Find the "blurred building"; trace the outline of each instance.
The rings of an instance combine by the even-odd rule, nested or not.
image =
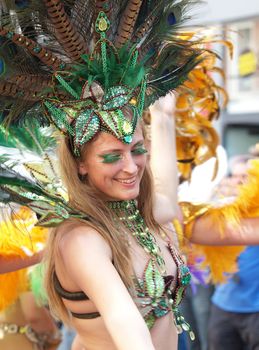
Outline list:
[[[217,27],[225,37],[233,42],[234,46],[234,54],[231,61],[226,49],[224,50],[222,64],[226,73],[226,79],[225,86],[229,95],[229,102],[227,108],[221,115],[219,127],[222,139],[222,143],[230,157],[237,154],[246,153],[249,147],[259,142],[259,4],[258,0],[248,0],[244,1],[230,0],[207,0],[207,5],[199,8],[197,18],[194,24],[210,24],[213,28]]]

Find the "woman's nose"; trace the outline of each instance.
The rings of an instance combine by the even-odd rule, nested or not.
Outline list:
[[[126,172],[130,174],[135,174],[137,172],[138,168],[138,167],[135,161],[133,156],[130,154],[123,156],[123,171]]]

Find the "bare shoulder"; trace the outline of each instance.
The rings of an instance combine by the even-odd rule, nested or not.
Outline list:
[[[96,300],[94,296],[99,288],[99,279],[103,280],[105,275],[111,275],[110,270],[114,268],[112,261],[112,252],[109,245],[98,230],[86,223],[77,221],[62,224],[58,230],[58,245],[57,256],[55,256],[55,267],[59,280],[63,285],[76,290],[83,290],[92,300]]]
[[[97,256],[99,253],[111,256],[112,255],[110,246],[102,236],[98,230],[91,226],[87,223],[72,221],[74,222],[68,222],[64,224],[59,228],[58,233],[59,238],[58,241],[58,247],[60,252],[62,256],[67,256],[67,254],[71,254],[71,252],[74,256],[77,252],[79,254],[83,251],[85,255],[89,255],[94,251]]]

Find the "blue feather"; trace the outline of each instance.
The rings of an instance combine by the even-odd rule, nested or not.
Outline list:
[[[5,71],[5,63],[3,59],[1,57],[0,59],[0,77]]]
[[[167,20],[169,25],[175,25],[177,22],[175,14],[172,12],[168,15]]]
[[[30,2],[30,0],[15,0],[15,4],[18,8],[23,9],[29,6]]]

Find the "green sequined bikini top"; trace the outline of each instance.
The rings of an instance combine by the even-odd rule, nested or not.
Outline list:
[[[135,278],[135,301],[145,321],[149,328],[152,328],[157,318],[163,317],[171,311],[173,312],[176,326],[186,331],[190,331],[190,327],[179,313],[178,307],[184,295],[185,290],[189,283],[190,283],[191,277],[189,269],[184,263],[182,259],[169,242],[168,244],[168,248],[177,267],[177,271],[176,276],[169,275],[163,276],[160,272],[154,260],[150,259],[145,269],[143,279]]]
[[[130,291],[134,300],[146,323],[149,329],[151,329],[157,319],[163,317],[172,311],[174,315],[175,323],[179,331],[183,330],[190,331],[190,327],[179,313],[178,307],[183,297],[186,288],[190,281],[191,277],[188,267],[183,262],[180,256],[173,248],[169,242],[167,247],[170,251],[177,268],[177,273],[175,277],[171,275],[163,276],[157,267],[156,262],[152,259],[149,260],[147,264],[142,278],[134,277],[134,281],[135,289]],[[83,291],[73,292],[66,291],[61,285],[55,273],[54,276],[53,283],[56,291],[62,298],[73,301],[78,301],[89,300],[88,296]],[[84,319],[89,319],[101,316],[97,311],[93,313],[72,313],[73,317]]]
[[[133,277],[135,288],[130,291],[132,296],[138,307],[148,327],[152,328],[156,320],[173,311],[175,323],[179,331],[185,330],[189,332],[191,338],[194,337],[189,325],[180,314],[178,307],[183,297],[185,290],[191,279],[191,275],[188,268],[184,263],[181,257],[168,239],[167,245],[169,250],[177,268],[176,276],[169,275],[165,276],[165,263],[158,245],[154,236],[147,227],[144,220],[138,210],[136,201],[126,201],[122,202],[110,202],[109,206],[114,211],[115,219],[119,225],[124,225],[127,229],[137,241],[150,256],[150,258],[147,264],[142,278]],[[60,284],[56,275],[54,275],[53,283],[57,293],[64,299],[76,301],[81,300],[86,300],[89,298],[81,291],[72,293],[65,290]],[[93,313],[72,313],[73,317],[86,319],[100,317],[99,312]]]

